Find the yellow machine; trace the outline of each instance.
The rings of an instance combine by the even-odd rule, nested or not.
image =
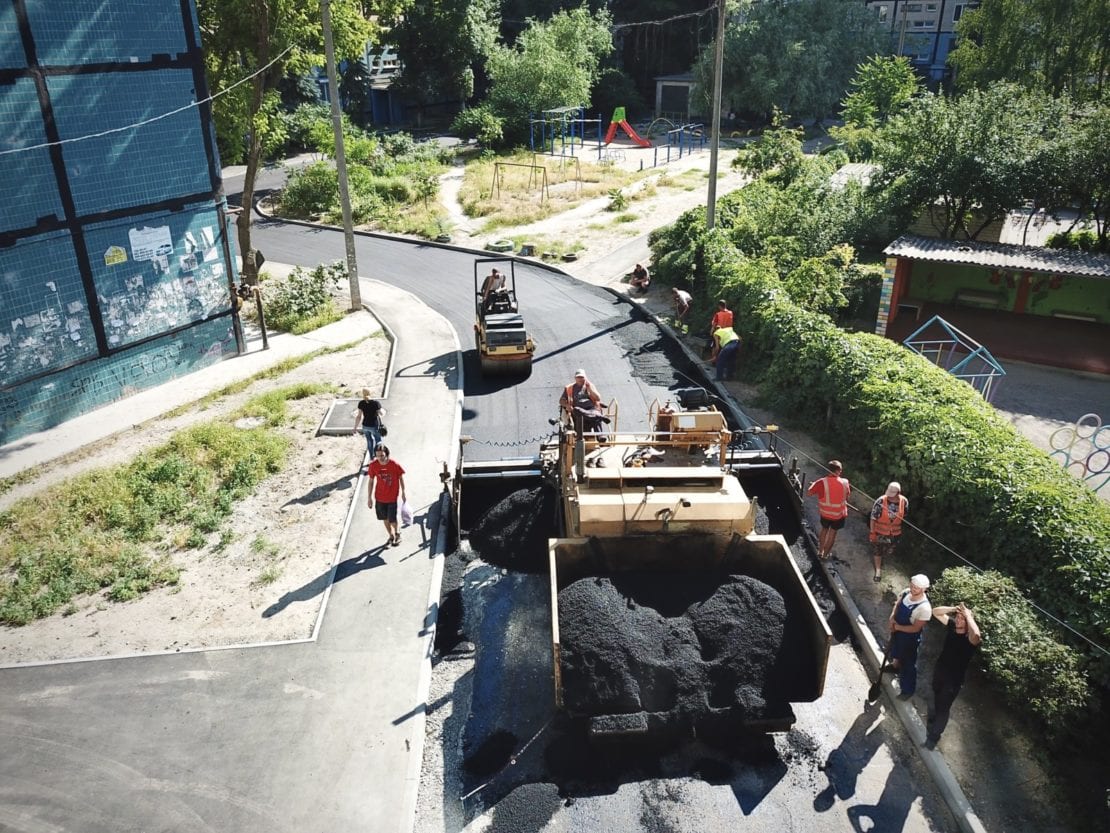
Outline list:
[[[519,313],[515,282],[515,261],[508,258],[484,258],[474,260],[475,311],[476,321],[474,327],[477,350],[483,375],[526,375],[530,373],[535,346],[525,327],[523,316]]]

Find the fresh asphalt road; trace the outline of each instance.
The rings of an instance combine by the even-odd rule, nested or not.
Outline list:
[[[0,774],[0,830],[26,831],[87,830],[381,830],[371,799],[375,785],[366,782],[368,756],[377,752],[352,742],[357,722],[370,721],[375,687],[382,685],[382,670],[360,663],[360,648],[375,639],[361,612],[377,571],[357,569],[337,584],[319,643],[5,671],[0,676]],[[469,365],[462,431],[488,441],[520,443],[519,454],[531,454],[535,443],[525,443],[554,416],[558,390],[584,365],[606,397],[617,397],[631,425],[665,389],[635,378],[617,333],[631,321],[631,308],[610,294],[535,267],[521,266],[516,272],[523,311],[539,348],[531,378],[519,383],[484,383]],[[473,256],[436,247],[359,237],[360,273],[408,290],[443,314],[467,347],[473,319]],[[342,236],[336,232],[263,221],[256,230],[256,244],[270,260],[309,265],[343,258]],[[908,789],[896,829],[938,829],[910,809],[917,791]],[[397,396],[405,389],[400,380],[427,372],[415,362],[398,366]],[[391,403],[391,411],[418,420],[421,401]],[[512,451],[492,446],[469,450],[469,456],[512,456]],[[814,817],[796,829],[827,829],[827,818]],[[812,793],[804,786],[790,805],[812,803]],[[861,674],[852,689],[867,686]]]

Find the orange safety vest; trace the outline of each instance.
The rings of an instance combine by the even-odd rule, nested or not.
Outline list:
[[[732,327],[734,322],[733,312],[729,310],[719,310],[713,315],[711,328],[713,331],[722,328]]]
[[[885,495],[879,498],[876,503],[881,505],[881,510],[878,518],[871,517],[871,531],[877,535],[891,537],[895,537],[901,535],[901,525],[904,517],[908,502],[904,495],[898,494],[898,508],[894,516],[890,515],[887,506],[887,499]]]
[[[591,383],[588,382],[584,384],[583,389],[586,394],[595,405],[599,404],[600,398],[594,389]],[[574,406],[573,391],[575,385],[573,383],[566,386],[564,394],[568,409],[573,409]]]
[[[808,490],[810,494],[818,494],[818,505],[820,516],[828,520],[838,520],[848,516],[847,499],[850,493],[850,484],[846,478],[835,476],[831,474],[814,482]],[[823,484],[823,489],[818,493],[818,486]]]

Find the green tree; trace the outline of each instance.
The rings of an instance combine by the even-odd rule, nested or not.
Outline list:
[[[340,99],[345,113],[359,126],[365,126],[365,114],[368,107],[371,77],[365,63],[360,59],[347,61],[340,71],[339,86]]]
[[[475,66],[483,63],[496,42],[497,0],[436,0],[417,3],[391,31],[390,40],[395,45],[403,66],[402,74],[394,82],[394,88],[417,105],[417,123],[422,122],[424,106],[441,101],[465,101],[474,95]]]
[[[851,84],[851,91],[840,104],[845,125],[831,127],[829,132],[853,161],[867,160],[872,157],[879,127],[893,115],[903,109],[922,88],[907,58],[903,56],[874,56],[859,66]]]
[[[738,103],[740,108],[769,117],[775,107],[798,118],[822,118],[833,111],[844,95],[856,67],[869,56],[889,51],[889,41],[870,9],[855,0],[767,0],[753,5],[740,22],[732,22],[726,31],[722,94],[724,101]],[[694,93],[699,106],[709,113],[712,84],[713,49],[706,48],[695,67],[696,85]]]
[[[749,145],[733,160],[733,166],[749,174],[757,176],[765,174],[786,184],[792,181],[801,171],[805,157],[803,150],[803,130],[796,128],[789,128],[788,123],[789,117],[775,108],[772,115],[771,127],[763,132],[759,139]]]
[[[1056,96],[1066,91],[1080,101],[1099,100],[1106,91],[1110,75],[1110,6],[1107,0],[984,0],[979,7],[965,12],[957,26],[958,42],[948,60],[956,71],[956,83],[960,89],[983,88],[996,81],[1011,81],[1027,88],[1047,90]]]
[[[559,12],[546,22],[531,21],[514,46],[495,45],[486,65],[491,84],[487,102],[492,112],[502,120],[506,140],[523,142],[528,136],[530,116],[546,109],[587,104],[592,86],[597,79],[601,60],[612,51],[609,14],[603,10],[591,15],[584,6],[570,11]]]
[[[318,0],[197,0],[209,85],[216,92],[253,76],[250,80],[217,99],[212,108],[224,162],[243,160],[246,164],[242,200],[247,209],[241,212],[237,222],[243,281],[253,283],[258,281],[251,242],[251,205],[257,172],[266,145],[274,145],[276,132],[283,131],[284,121],[279,117],[280,97],[277,86],[286,73],[297,77],[324,63],[321,12]],[[366,15],[374,11],[380,20],[393,19],[412,0],[330,0],[337,58],[360,56],[368,39],[380,32]]]
[[[1011,85],[997,84],[984,91],[975,90],[957,99],[929,93],[915,100],[882,131],[875,158],[882,168],[872,182],[886,193],[899,221],[907,222],[923,210],[930,210],[943,238],[965,236],[973,240],[988,225],[1042,191],[1045,181],[1042,170],[1060,146],[1059,135],[1068,118],[1067,104],[1041,93],[1024,92]]]

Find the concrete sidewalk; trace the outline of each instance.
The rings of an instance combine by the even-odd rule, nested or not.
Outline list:
[[[461,417],[462,375],[457,338],[446,320],[401,289],[363,280],[364,297],[374,297],[375,315],[395,337],[389,402],[392,456],[405,468],[407,492],[418,516],[398,548],[386,548],[384,528],[367,507],[361,478],[333,569],[275,604],[294,604],[324,593],[325,610],[317,638],[300,643],[16,668],[0,671],[0,748],[0,829],[165,830],[275,831],[320,830],[406,831],[411,828],[424,740],[424,711],[446,525],[439,474],[445,462],[452,470]],[[363,338],[380,325],[364,311],[305,337],[274,337],[270,351],[257,352],[201,370],[173,385],[113,403],[57,430],[29,437],[5,449],[4,464],[12,472],[68,452],[245,378],[285,358]]]

